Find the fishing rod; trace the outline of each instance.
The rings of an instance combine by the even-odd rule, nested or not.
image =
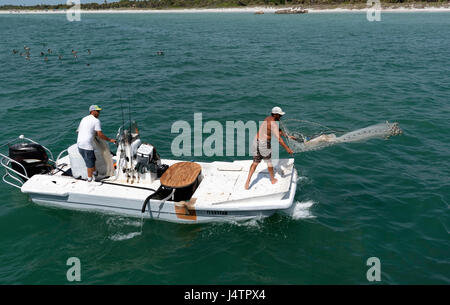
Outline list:
[[[122,129],[124,125],[125,125],[124,118],[123,102],[122,96],[119,92],[120,100],[120,101],[122,116]]]
[[[131,120],[131,106],[130,108],[131,103],[131,99],[129,98],[128,104],[129,112],[128,111],[129,117],[129,126],[130,138],[131,136],[131,130],[132,126],[130,125],[132,125]],[[131,139],[130,142],[131,144]]]

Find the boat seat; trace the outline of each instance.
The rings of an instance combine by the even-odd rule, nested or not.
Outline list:
[[[168,168],[160,178],[160,182],[162,186],[175,189],[184,188],[193,185],[197,180],[201,172],[201,167],[199,164],[192,162],[180,162],[174,164]]]

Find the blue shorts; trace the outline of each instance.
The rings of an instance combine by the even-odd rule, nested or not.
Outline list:
[[[87,167],[88,168],[94,168],[95,166],[96,157],[95,156],[94,150],[88,150],[82,149],[78,147],[78,150],[84,160]]]

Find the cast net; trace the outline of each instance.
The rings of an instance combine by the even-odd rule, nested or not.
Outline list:
[[[386,122],[373,125],[363,128],[348,132],[335,128],[331,128],[317,123],[301,120],[290,119],[280,123],[280,127],[287,135],[296,137],[293,139],[288,138],[288,146],[296,153],[314,150],[318,150],[336,144],[363,141],[374,138],[382,138],[386,139],[392,136],[403,134],[397,122],[392,123]]]

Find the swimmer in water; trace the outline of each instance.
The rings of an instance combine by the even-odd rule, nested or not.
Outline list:
[[[48,62],[48,58],[49,57],[45,56],[44,61],[47,62]]]
[[[62,56],[60,54],[58,57],[59,60],[62,60]]]
[[[91,50],[89,49],[87,50],[89,55],[91,55]]]
[[[39,54],[42,56],[44,56],[44,53],[42,52]]]
[[[18,50],[13,49],[13,54],[17,54],[18,52]]]
[[[52,53],[51,49],[48,49],[48,53],[51,54]]]

